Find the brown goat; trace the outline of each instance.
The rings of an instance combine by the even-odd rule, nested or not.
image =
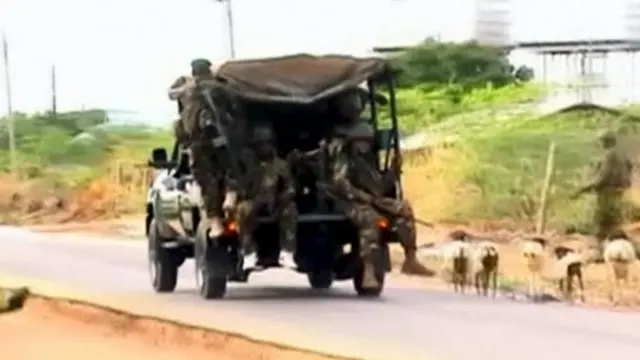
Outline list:
[[[583,270],[583,258],[574,250],[564,246],[558,246],[553,250],[557,261],[556,265],[559,271],[562,271],[561,277],[558,281],[558,286],[566,301],[573,301],[574,295],[573,280],[576,279],[579,287],[579,298],[583,303],[585,300],[584,293]]]

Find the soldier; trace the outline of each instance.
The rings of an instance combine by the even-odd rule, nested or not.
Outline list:
[[[204,208],[206,215],[204,222],[210,228],[209,237],[219,237],[223,232],[223,208],[229,209],[235,206],[235,192],[231,191],[234,183],[222,169],[215,164],[215,149],[212,141],[212,137],[207,128],[211,126],[215,115],[205,103],[203,98],[196,90],[196,83],[200,80],[213,79],[214,75],[211,69],[211,63],[205,59],[196,59],[191,62],[192,77],[180,77],[172,85],[169,91],[169,99],[178,101],[181,118],[175,126],[176,137],[182,141],[186,142],[190,151],[190,165],[193,176],[200,187],[204,203]],[[224,204],[221,197],[222,186],[223,182],[226,190]]]
[[[270,216],[275,216],[279,229],[279,236],[281,247],[281,265],[289,267],[295,267],[295,261],[297,225],[298,215],[295,200],[296,193],[294,180],[288,163],[278,157],[273,145],[273,134],[271,128],[267,126],[257,126],[253,131],[250,143],[252,149],[244,154],[243,159],[248,172],[247,181],[249,182],[245,196],[237,205],[236,213],[241,241],[246,256],[244,266],[247,268],[256,266],[257,260],[252,237],[252,233],[255,228],[257,215],[260,210],[266,209]]]
[[[21,287],[16,289],[0,288],[0,314],[7,313],[22,309],[30,293],[29,289],[25,287]]]
[[[332,159],[332,174],[328,188],[330,192],[336,193],[336,203],[346,215],[360,229],[361,255],[366,259],[372,249],[378,245],[379,230],[376,226],[376,221],[383,217],[389,218],[392,231],[398,235],[405,254],[405,260],[402,267],[402,272],[409,274],[424,275],[433,275],[417,260],[417,238],[413,211],[408,202],[384,196],[390,186],[387,174],[381,174],[375,162],[375,155],[372,151],[372,145],[374,134],[373,128],[365,122],[358,122],[346,127],[338,128],[337,135],[343,136],[345,146]],[[374,277],[364,277],[377,282]],[[370,281],[369,285],[378,286]],[[371,270],[365,267],[365,273]]]
[[[594,220],[597,227],[596,234],[596,238],[599,246],[598,253],[599,251],[598,261],[602,260],[603,243],[610,233],[619,227],[623,223],[622,204],[624,192],[631,187],[632,164],[629,158],[617,148],[617,138],[615,133],[609,130],[600,135],[600,139],[604,152],[603,157],[599,161],[596,168],[597,172],[595,178],[589,183],[578,190],[571,198],[575,199],[588,192],[595,192],[597,203]]]
[[[353,90],[347,91],[336,98],[335,102],[339,116],[336,123],[341,124],[346,124],[358,121],[365,107],[363,100],[362,89]]]

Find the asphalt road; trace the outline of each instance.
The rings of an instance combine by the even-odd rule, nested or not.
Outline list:
[[[162,295],[154,294],[149,284],[144,243],[120,241],[59,234],[40,234],[12,228],[0,228],[0,273],[36,278],[79,288],[104,292],[133,299],[149,299],[171,311],[173,316],[215,322],[235,316],[238,322],[276,324],[291,331],[326,341],[326,348],[331,349],[335,342],[349,343],[361,357],[389,360],[413,358],[418,359],[513,359],[526,360],[576,358],[583,360],[622,357],[640,353],[640,314],[625,313],[570,307],[558,304],[534,304],[478,298],[474,295],[461,296],[450,292],[409,289],[390,282],[380,300],[365,300],[356,298],[349,282],[339,283],[330,292],[314,292],[308,288],[305,277],[287,271],[273,270],[253,275],[248,285],[233,285],[224,300],[206,301],[199,298],[194,289],[193,268],[190,261],[183,267],[178,291],[174,294]],[[396,349],[405,355],[390,356]]]

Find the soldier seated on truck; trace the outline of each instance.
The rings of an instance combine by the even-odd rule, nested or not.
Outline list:
[[[339,207],[360,231],[361,247],[372,246],[377,242],[377,235],[376,222],[381,218],[389,219],[389,225],[393,231],[397,235],[405,253],[405,260],[401,269],[403,273],[415,275],[430,276],[434,273],[420,263],[417,257],[417,235],[413,210],[410,204],[404,200],[400,200],[386,196],[393,185],[392,179],[398,178],[391,172],[399,172],[400,163],[388,173],[381,173],[378,168],[375,154],[373,152],[374,131],[372,126],[362,120],[346,125],[341,125],[336,128],[337,141],[342,143],[330,157],[331,176],[327,188],[329,192],[337,195]]]
[[[257,217],[259,212],[266,209],[269,216],[274,216],[278,223],[281,252],[279,263],[286,267],[295,267],[296,237],[298,214],[295,201],[296,192],[294,180],[288,164],[278,156],[273,145],[274,137],[272,130],[267,124],[254,127],[250,141],[251,148],[245,152],[244,157],[248,175],[245,195],[236,207],[236,213],[240,234],[240,238],[245,256],[244,264],[246,268],[258,266],[253,239],[253,232],[257,224]]]

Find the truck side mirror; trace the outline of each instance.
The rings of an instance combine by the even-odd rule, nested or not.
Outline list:
[[[168,163],[168,158],[166,149],[162,148],[156,148],[152,150],[150,159],[147,164],[151,167],[160,169],[161,168],[166,168]]]

